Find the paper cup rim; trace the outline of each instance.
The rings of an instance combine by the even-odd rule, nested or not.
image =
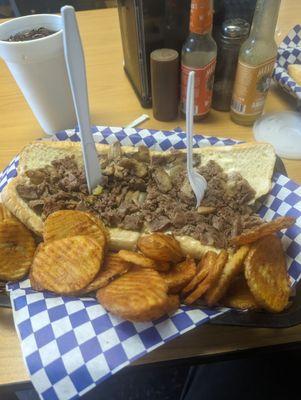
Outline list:
[[[24,41],[19,41],[11,42],[0,38],[0,42],[2,45],[4,44],[8,46],[16,46],[14,47],[20,46],[29,45],[33,43],[34,42],[39,42],[43,41],[48,40],[51,38],[57,37],[61,35],[63,30],[61,27],[59,30],[52,34],[41,38],[28,40]],[[13,18],[0,24],[0,29],[1,31],[1,26],[6,26],[12,24],[17,20],[33,19],[31,20],[37,19],[41,17],[50,17],[54,19],[61,20],[62,16],[55,14],[32,14],[34,15],[29,15]]]

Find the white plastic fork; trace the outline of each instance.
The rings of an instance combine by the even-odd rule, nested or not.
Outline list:
[[[81,139],[82,150],[86,176],[89,193],[91,193],[96,186],[101,184],[102,176],[94,140],[91,131],[86,73],[84,55],[74,9],[72,6],[63,6],[61,10],[63,22],[63,33],[64,51],[68,74],[74,102]]]
[[[195,195],[196,199],[196,208],[198,208],[204,196],[207,186],[207,182],[205,178],[200,174],[195,171],[193,167],[193,128],[194,106],[194,78],[195,72],[190,70],[188,78],[186,97],[186,134],[187,136],[186,140],[187,154],[187,172],[190,185]]]

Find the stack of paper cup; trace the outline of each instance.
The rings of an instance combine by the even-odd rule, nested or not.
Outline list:
[[[76,124],[76,116],[65,62],[62,36],[62,24],[60,16],[48,14],[38,14],[16,18],[4,23],[0,24],[0,55],[6,63],[19,86],[32,110],[44,131],[48,134],[52,134],[58,131],[74,127]],[[6,41],[10,36],[17,33],[39,28],[44,27],[57,32],[44,38],[20,42],[10,42]]]

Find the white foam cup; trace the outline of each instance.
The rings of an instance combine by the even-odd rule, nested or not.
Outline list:
[[[58,131],[74,127],[76,124],[76,116],[65,62],[63,46],[62,21],[61,16],[48,14],[37,14],[16,18],[0,24],[0,55],[6,63],[43,130],[48,134],[52,134]],[[36,29],[40,27],[44,27],[57,32],[53,34],[43,38],[20,42],[10,42],[6,41],[11,35],[33,29]]]

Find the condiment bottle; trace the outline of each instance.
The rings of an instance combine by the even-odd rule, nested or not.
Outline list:
[[[231,119],[236,123],[242,125],[252,125],[257,118],[262,114],[267,94],[270,86],[272,74],[277,53],[277,46],[275,42],[274,37],[278,14],[281,0],[257,0],[251,31],[249,37],[243,44],[240,51],[239,58],[234,87],[231,108]]]
[[[211,0],[191,0],[190,25],[190,33],[182,49],[181,72],[181,111],[185,116],[186,98],[186,90],[189,71],[195,71],[195,82],[194,89],[195,97],[194,102],[195,106],[194,119],[199,120],[203,118],[209,113],[211,105],[214,74],[216,59],[217,47],[215,42],[211,35],[213,14]]]
[[[217,38],[217,43],[218,47],[216,68],[214,81],[212,105],[213,108],[220,111],[229,111],[230,109],[233,89],[239,53],[241,45],[246,39],[249,33],[250,25],[247,21],[240,18],[235,18],[224,21],[221,30]]]

